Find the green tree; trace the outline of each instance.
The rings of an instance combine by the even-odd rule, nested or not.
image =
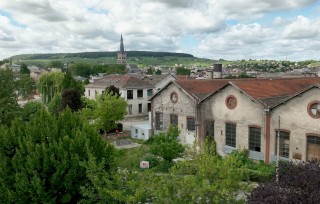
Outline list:
[[[86,63],[75,63],[77,64],[73,64],[69,66],[69,69],[72,74],[72,75],[76,76],[80,76],[84,77],[89,78],[92,73],[91,65]]]
[[[114,147],[103,140],[94,128],[82,120],[77,114],[68,110],[57,117],[54,117],[50,114],[44,111],[38,112],[31,121],[26,123],[22,121],[18,120],[13,123],[11,127],[0,126],[1,135],[0,140],[0,179],[1,183],[0,188],[1,193],[0,200],[1,203],[77,203],[82,197],[81,192],[81,186],[85,186],[91,182],[89,175],[96,170],[91,168],[92,165],[99,166],[107,175],[111,173],[113,165]]]
[[[154,135],[151,140],[151,147],[150,149],[153,154],[161,157],[166,161],[170,163],[172,162],[172,160],[180,156],[181,156],[184,151],[184,146],[178,141],[180,132],[178,128],[176,127],[170,126],[167,132],[165,133],[159,133],[158,135]]]
[[[190,76],[191,72],[191,70],[189,69],[183,68],[185,67],[177,67],[176,70],[176,74],[179,75],[186,75]]]
[[[156,75],[161,75],[162,73],[160,69],[157,69],[155,72]]]
[[[105,93],[110,93],[112,95],[120,96],[120,92],[119,88],[118,88],[113,85],[110,85],[112,86],[108,86],[105,90]]]
[[[63,88],[63,86],[64,74],[60,72],[52,72],[50,73],[45,73],[41,75],[37,85],[39,92],[40,90],[42,101],[46,104],[50,102],[55,95],[55,94],[60,93],[62,92]]]
[[[85,119],[91,123],[92,122],[96,119],[95,113],[96,111],[97,105],[97,101],[83,97],[82,99],[83,103],[83,108],[81,110],[81,114]]]
[[[16,93],[15,95],[16,87],[14,81],[14,76],[12,70],[6,69],[5,70],[1,69],[0,70],[0,88],[1,86],[0,93],[0,124],[10,124],[10,123],[16,116],[20,108],[17,102]]]
[[[238,77],[239,78],[251,78],[249,75],[244,72],[245,73],[241,73]]]
[[[29,121],[35,116],[38,111],[41,111],[45,109],[44,105],[40,102],[38,102],[30,101],[24,105],[22,110],[20,116],[23,121]]]
[[[150,67],[148,68],[146,73],[149,75],[152,75],[154,72],[153,68]]]
[[[84,91],[84,87],[81,81],[76,81],[73,77],[70,71],[67,71],[65,75],[64,76],[62,83],[62,90],[71,89],[75,89],[79,91],[81,95]]]
[[[224,77],[226,79],[236,79],[237,77],[237,76],[230,74]]]
[[[53,98],[48,104],[48,111],[52,114],[54,115],[58,115],[61,110],[61,104],[62,98],[60,93],[56,93],[58,94],[55,94]]]
[[[20,75],[24,75],[25,74],[30,75],[30,71],[25,63],[22,63],[21,66],[20,71]]]
[[[121,97],[117,96],[119,95],[114,95],[110,93],[106,93],[101,95],[97,95],[96,99],[97,105],[95,111],[96,122],[95,122],[98,129],[102,129],[106,131],[109,131],[117,127],[117,123],[118,121],[123,119],[127,112],[126,110],[127,106],[127,102]]]
[[[64,66],[64,64],[60,61],[54,60],[56,61],[51,61],[48,66],[48,67],[53,68],[63,68]]]
[[[18,91],[18,95],[23,97],[25,99],[29,99],[33,94],[35,87],[35,83],[32,79],[28,74],[21,74],[19,80],[16,81]]]
[[[60,109],[63,110],[67,108],[68,106],[72,111],[76,112],[82,108],[83,104],[82,105],[81,95],[79,91],[80,90],[74,89],[67,89],[62,92],[61,100]]]

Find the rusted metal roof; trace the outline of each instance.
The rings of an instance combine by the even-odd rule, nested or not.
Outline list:
[[[257,100],[261,103],[266,106],[273,107],[284,102],[296,94],[313,85],[320,84],[320,77],[305,77],[303,78],[280,78],[262,79],[258,78],[252,79],[224,79],[202,80],[181,80],[174,82],[179,86],[195,99],[200,101],[213,94],[220,89],[228,85],[229,84],[237,88],[245,93],[250,97]]]
[[[302,78],[281,78],[263,79],[251,80],[245,81],[247,80],[232,81],[233,84],[241,89],[254,98],[259,99],[278,97],[282,97],[294,95],[296,93],[312,85],[319,84],[320,82],[320,77],[304,77]]]
[[[229,83],[230,80],[221,79],[218,79],[214,80],[179,80],[175,81],[176,84],[183,89],[191,96],[195,99],[197,100],[201,100],[209,94],[225,86]]]
[[[155,87],[151,84],[133,76],[121,75],[110,75],[97,80],[90,84],[86,85],[86,88],[105,88],[109,86],[113,85],[116,87],[124,89],[135,88],[151,88]]]

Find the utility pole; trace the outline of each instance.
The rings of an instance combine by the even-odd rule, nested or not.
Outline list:
[[[279,158],[280,152],[279,154],[280,148],[280,115],[279,118],[278,130],[277,135],[277,154],[276,169],[276,182],[278,185],[279,179]]]

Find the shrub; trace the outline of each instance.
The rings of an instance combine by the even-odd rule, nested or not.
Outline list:
[[[150,162],[149,163],[149,168],[154,168],[158,166],[161,161],[156,156],[150,155],[148,155],[142,160]]]
[[[150,148],[151,153],[155,155],[159,156],[170,163],[174,159],[180,156],[181,156],[184,151],[184,147],[178,140],[179,134],[180,132],[177,127],[174,127],[170,126],[167,132],[168,133],[161,133],[157,135],[154,135],[152,140],[150,140],[151,145]]]
[[[314,160],[313,161],[303,162],[296,164],[292,162],[285,162],[283,161],[279,163],[279,182],[276,182],[274,178],[272,181],[264,182],[260,183],[258,187],[254,189],[250,195],[248,195],[248,203],[261,203],[265,202],[270,203],[277,203],[281,201],[281,203],[320,203],[320,160]]]

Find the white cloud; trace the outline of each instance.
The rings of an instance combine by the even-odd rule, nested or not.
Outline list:
[[[320,21],[312,21],[309,19],[302,16],[298,16],[295,21],[294,21],[286,26],[284,30],[283,35],[285,38],[294,39],[300,39],[313,38],[317,36],[319,36],[319,31]]]
[[[294,20],[288,19],[285,15],[281,16],[282,12],[291,11],[313,4],[317,0],[262,0],[257,2],[253,0],[240,1],[222,0],[143,0],[139,1],[131,0],[119,0],[115,1],[97,0],[12,0],[8,1],[0,1],[0,54],[0,59],[23,53],[56,52],[107,51],[114,51],[118,49],[120,32],[124,35],[125,46],[127,50],[175,51],[191,53],[199,57],[211,57],[221,56],[228,59],[263,57],[277,57],[277,53],[283,53],[290,54],[292,40],[318,39],[319,33],[319,19],[310,19],[301,15]],[[268,23],[261,23],[260,20],[273,11],[279,13],[278,17]],[[192,47],[180,44],[185,36],[193,36],[195,41]],[[301,49],[315,50],[310,40],[300,45]],[[237,25],[227,24],[228,19],[236,21]],[[306,54],[299,57],[307,57]]]

